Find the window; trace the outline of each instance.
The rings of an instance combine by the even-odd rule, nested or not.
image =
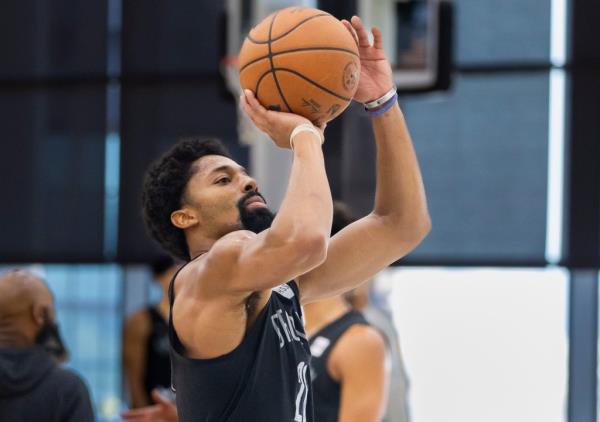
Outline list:
[[[390,290],[389,302],[400,336],[403,353],[411,384],[410,395],[411,411],[415,422],[506,422],[563,422],[567,387],[567,272],[559,269],[532,269],[396,268],[384,271],[378,278],[378,289]]]

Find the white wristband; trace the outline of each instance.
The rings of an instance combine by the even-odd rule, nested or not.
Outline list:
[[[365,103],[364,104],[365,109],[370,110],[379,107],[384,104],[394,96],[397,92],[397,87],[394,85],[390,91],[389,91],[381,97],[375,100]]]
[[[307,123],[303,123],[294,128],[290,135],[290,146],[293,151],[294,149],[294,145],[293,143],[294,137],[300,133],[305,131],[313,133],[323,145],[324,139],[319,131],[311,124]]]

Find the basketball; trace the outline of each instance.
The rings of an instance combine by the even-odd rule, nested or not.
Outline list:
[[[289,112],[305,116],[317,126],[330,121],[342,113],[349,104],[357,89],[360,72],[360,63],[357,44],[353,36],[340,21],[328,13],[312,8],[293,7],[280,10],[270,15],[250,31],[243,44],[239,54],[240,80],[242,88],[252,90],[261,104],[271,110]]]

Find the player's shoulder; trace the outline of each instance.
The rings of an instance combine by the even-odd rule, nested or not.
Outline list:
[[[207,254],[207,258],[224,255],[226,256],[238,252],[240,248],[244,245],[244,243],[257,237],[257,234],[251,231],[245,230],[236,230],[225,235],[215,242]]]
[[[360,358],[361,356],[365,358],[376,356],[381,354],[385,354],[386,348],[385,339],[379,330],[367,324],[354,324],[345,331],[336,344],[336,354],[344,360],[349,357]]]
[[[189,262],[180,270],[175,279],[175,290],[179,291],[181,287],[187,285],[192,282],[196,283],[200,281],[204,284],[209,284],[216,283],[222,285],[224,281],[230,279],[232,274],[236,267],[235,265],[246,242],[255,238],[257,235],[251,231],[243,230],[238,230],[227,234],[222,237],[213,244],[210,250]]]
[[[364,347],[373,348],[381,346],[385,346],[385,340],[381,332],[377,329],[370,325],[364,324],[354,324],[344,333],[340,339],[340,341],[347,343],[351,346],[355,346],[360,347],[360,345],[364,345]]]
[[[221,264],[225,261],[236,260],[240,253],[246,242],[256,238],[257,234],[247,230],[236,230],[225,235],[218,239],[205,254],[201,256],[201,259],[192,261],[187,267],[199,269],[216,264],[214,263]]]
[[[384,339],[380,332],[369,325],[363,324],[354,324],[346,330],[336,343],[330,355],[330,366],[334,379],[343,379],[352,374],[361,373],[367,368],[371,368],[375,365],[385,365],[386,355],[386,347]]]

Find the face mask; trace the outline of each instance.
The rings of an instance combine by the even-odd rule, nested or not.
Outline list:
[[[68,352],[61,338],[58,326],[55,322],[50,319],[46,313],[44,317],[45,321],[37,335],[35,341],[36,344],[41,346],[55,357],[60,362],[65,362],[68,358]]]

